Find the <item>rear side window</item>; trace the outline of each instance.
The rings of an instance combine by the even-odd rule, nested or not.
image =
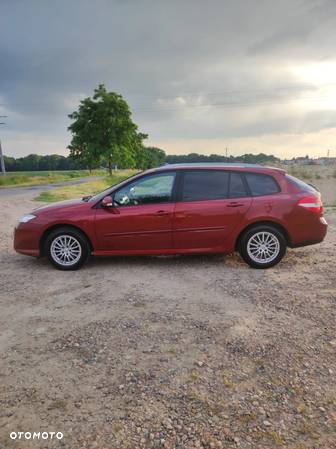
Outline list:
[[[292,184],[298,188],[302,191],[311,193],[315,193],[318,191],[314,186],[310,185],[299,179],[295,177],[290,175],[286,175],[286,179]]]
[[[232,198],[237,198],[244,197],[248,196],[243,179],[240,173],[236,173],[232,172],[230,176],[229,197]]]
[[[277,193],[281,190],[280,189],[277,183],[273,177],[269,175],[262,174],[256,173],[246,173],[245,176],[252,195],[253,196],[258,196],[269,195]]]
[[[184,174],[182,201],[194,201],[209,200],[224,199],[228,197],[228,191],[229,173],[223,170],[219,171],[213,170],[196,170],[194,171],[186,171]]]

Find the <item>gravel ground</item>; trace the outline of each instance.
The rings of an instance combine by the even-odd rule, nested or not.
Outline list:
[[[117,449],[276,448],[306,449],[315,448],[331,449],[336,447],[336,346],[335,323],[336,287],[336,212],[326,213],[330,228],[326,241],[320,245],[288,251],[282,263],[273,269],[263,271],[250,269],[238,256],[146,257],[95,259],[76,273],[55,271],[44,259],[37,260],[17,254],[12,249],[12,229],[18,216],[35,208],[31,192],[18,195],[13,199],[0,198],[1,215],[0,266],[0,449],[25,448]],[[64,439],[18,441],[10,438],[10,432],[40,432],[63,432]]]

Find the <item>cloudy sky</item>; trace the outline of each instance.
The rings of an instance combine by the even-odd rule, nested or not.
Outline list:
[[[225,154],[226,148],[230,154],[267,152],[280,156],[306,155],[318,156],[325,155],[328,149],[336,157],[336,0],[38,0],[0,0],[0,115],[7,115],[6,126],[0,126],[0,135],[5,153],[14,156],[26,155],[32,152],[41,154],[52,153],[67,154],[66,148],[70,141],[67,115],[77,108],[80,99],[91,94],[98,83],[105,83],[108,89],[121,93],[128,102],[141,131],[149,134],[149,144],[163,148],[169,154],[193,152]]]

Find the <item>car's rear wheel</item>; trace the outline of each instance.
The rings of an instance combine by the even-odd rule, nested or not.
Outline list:
[[[287,248],[286,240],[282,232],[276,228],[270,225],[260,225],[249,229],[242,235],[239,245],[239,251],[244,261],[254,268],[268,268],[273,266],[280,262],[286,252],[286,246]]]
[[[57,268],[61,270],[75,270],[81,267],[87,259],[90,253],[90,245],[83,233],[72,228],[62,227],[51,232],[47,237],[45,241],[45,253],[52,264]]]

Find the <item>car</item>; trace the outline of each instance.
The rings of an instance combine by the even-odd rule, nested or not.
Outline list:
[[[142,172],[96,195],[52,204],[35,210],[30,214],[21,217],[14,233],[14,247],[17,252],[37,257],[46,256],[54,267],[63,270],[75,270],[82,266],[90,255],[98,256],[215,253],[229,254],[238,251],[245,262],[255,268],[268,268],[277,264],[284,257],[287,247],[293,248],[322,242],[327,232],[327,223],[323,215],[323,206],[320,194],[316,188],[286,173],[283,169],[250,164],[172,164]]]

